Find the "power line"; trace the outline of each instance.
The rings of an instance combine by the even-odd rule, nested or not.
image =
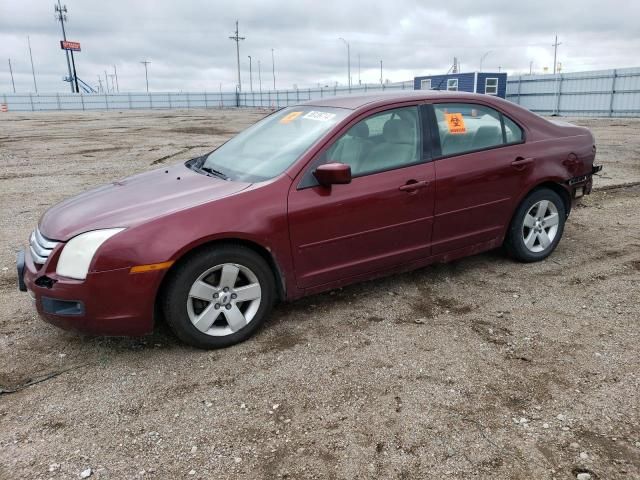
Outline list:
[[[146,66],[152,62],[144,60],[144,61],[139,62],[142,63],[144,65],[145,71],[146,89],[147,93],[149,92],[148,75],[148,67]]]
[[[238,92],[241,92],[241,85],[240,64],[239,43],[241,40],[245,40],[245,37],[240,37],[239,35],[238,20],[236,20],[236,24],[235,35],[228,37],[236,42],[237,63],[237,67],[238,81],[237,88]]]

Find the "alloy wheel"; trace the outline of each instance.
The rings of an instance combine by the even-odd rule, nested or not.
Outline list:
[[[522,228],[522,236],[525,247],[530,251],[536,253],[542,252],[551,246],[558,232],[559,220],[558,210],[555,204],[548,200],[541,200],[533,205],[528,211],[524,218]]]
[[[248,325],[254,318],[260,306],[262,294],[262,289],[257,277],[254,272],[245,266],[233,263],[225,263],[211,268],[202,273],[191,286],[187,300],[187,310],[190,321],[199,331],[212,336],[225,336],[233,334]]]

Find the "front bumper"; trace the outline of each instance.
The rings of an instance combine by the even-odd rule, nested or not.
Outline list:
[[[27,291],[34,300],[38,313],[43,320],[63,329],[94,335],[121,336],[137,336],[153,332],[155,296],[163,275],[164,271],[152,271],[132,275],[129,268],[89,273],[85,280],[75,280],[58,276],[49,262],[38,268],[28,250],[18,254],[17,264],[18,274],[18,283],[21,291]]]

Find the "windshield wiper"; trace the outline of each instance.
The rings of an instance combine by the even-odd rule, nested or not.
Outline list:
[[[199,170],[204,172],[210,176],[215,176],[220,178],[224,180],[228,180],[229,178],[228,176],[221,172],[210,167],[206,166],[200,166]]]

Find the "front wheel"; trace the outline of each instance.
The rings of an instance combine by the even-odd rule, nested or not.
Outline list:
[[[562,236],[566,217],[565,205],[561,197],[552,190],[544,188],[533,192],[526,197],[518,208],[512,220],[505,242],[505,246],[509,254],[518,260],[524,262],[533,262],[543,260],[554,251]]]
[[[246,340],[257,330],[271,311],[275,298],[275,282],[273,274],[266,261],[254,251],[241,246],[221,245],[195,254],[179,265],[171,273],[164,294],[162,305],[167,322],[176,335],[185,342],[195,347],[209,349],[226,347]]]

